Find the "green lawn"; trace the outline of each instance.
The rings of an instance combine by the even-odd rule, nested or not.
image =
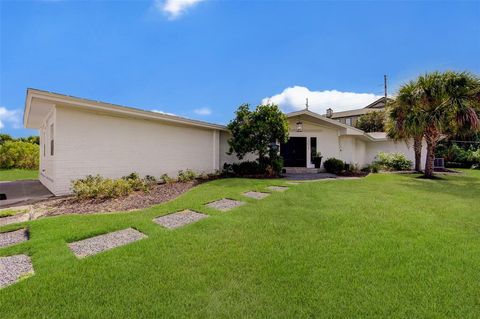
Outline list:
[[[38,179],[38,170],[13,169],[3,170],[5,169],[0,169],[0,181],[10,181],[21,180],[34,179]]]
[[[274,194],[261,201],[244,198],[239,193],[250,190],[264,190],[264,186],[283,183],[275,180],[230,179],[213,181],[195,188],[172,202],[135,213],[80,216],[66,216],[42,219],[30,223],[31,241],[0,250],[0,256],[27,252],[33,259],[35,275],[0,291],[0,318],[158,318],[162,317],[257,318],[357,318],[361,317],[402,318],[479,318],[480,308],[480,171],[465,171],[465,175],[436,180],[419,179],[412,175],[376,174],[361,180],[322,181],[292,186],[287,192]],[[82,260],[76,259],[66,246],[68,242],[132,226],[148,235],[147,239]],[[154,217],[187,208],[209,214],[209,218],[176,230],[167,230],[151,222]],[[202,204],[223,197],[242,199],[249,204],[222,214],[207,208]]]

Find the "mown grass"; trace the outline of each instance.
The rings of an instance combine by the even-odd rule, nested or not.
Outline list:
[[[58,217],[42,219],[28,223],[31,241],[0,250],[0,255],[27,253],[32,257],[36,275],[0,291],[0,318],[125,318],[185,317],[228,318],[293,318],[428,317],[475,318],[480,312],[480,172],[466,171],[464,175],[446,177],[442,180],[424,180],[412,175],[378,174],[359,180],[321,181],[292,186],[286,193],[275,193],[261,201],[242,197],[240,193],[250,190],[265,191],[266,186],[283,182],[271,180],[224,179],[203,184],[171,202],[138,212],[131,213]],[[78,261],[70,251],[65,243],[132,226],[148,235],[147,239]],[[153,223],[152,218],[187,208],[208,214],[209,218],[176,230],[167,230]],[[246,200],[248,204],[224,214],[208,208],[202,204],[224,197]],[[13,229],[19,225],[1,228]]]
[[[34,179],[38,179],[38,170],[15,169],[0,169],[0,181],[10,181],[23,180]]]

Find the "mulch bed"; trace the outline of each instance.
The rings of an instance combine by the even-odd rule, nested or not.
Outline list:
[[[179,196],[198,184],[198,180],[184,183],[172,183],[157,185],[147,193],[142,191],[135,192],[127,196],[118,198],[106,199],[96,199],[80,200],[72,196],[63,198],[44,201],[33,206],[33,210],[37,212],[41,212],[42,216],[50,216],[68,214],[84,214],[104,212],[113,212],[126,211],[147,208],[153,205],[163,203],[171,200]]]

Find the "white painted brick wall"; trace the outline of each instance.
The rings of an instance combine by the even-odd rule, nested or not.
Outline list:
[[[198,172],[212,172],[218,168],[218,158],[219,148],[218,143],[214,148],[214,143],[219,141],[219,134],[212,129],[197,128],[189,126],[175,126],[169,123],[130,118],[119,117],[64,107],[57,106],[56,110],[55,171],[55,185],[54,194],[59,195],[70,193],[71,181],[92,174],[99,174],[105,177],[118,178],[133,172],[137,172],[142,176],[148,174],[158,177],[165,173],[175,177],[180,169],[192,169]]]

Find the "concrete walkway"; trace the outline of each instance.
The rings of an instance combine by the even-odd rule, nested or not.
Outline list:
[[[0,183],[0,194],[6,194],[6,200],[0,200],[0,208],[6,208],[10,207],[26,205],[34,203],[48,198],[54,196],[51,192],[37,180],[21,180],[23,181],[3,182]]]

